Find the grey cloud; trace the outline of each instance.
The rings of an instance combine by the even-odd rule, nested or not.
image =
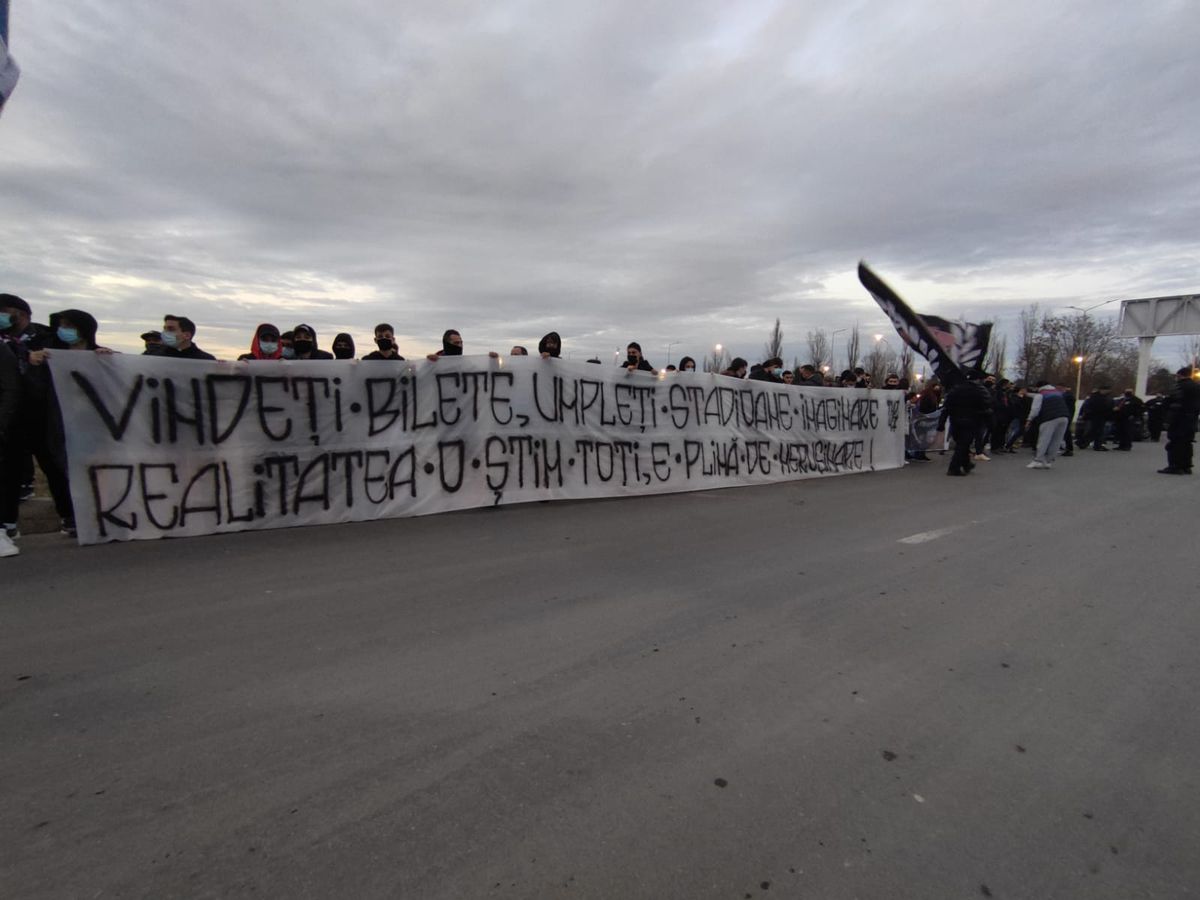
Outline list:
[[[1193,288],[1200,201],[1195,60],[1188,5],[981,3],[952,16],[938,3],[534,3],[324,4],[103,4],[76,0],[15,9],[12,44],[25,75],[0,127],[18,151],[0,173],[0,260],[8,290],[95,307],[109,332],[134,334],[168,308],[186,311],[231,346],[264,318],[303,318],[365,331],[385,317],[431,347],[447,324],[500,349],[555,327],[594,353],[638,337],[654,360],[672,339],[696,356],[717,340],[753,356],[777,314],[796,349],[805,329],[881,320],[862,291],[830,288],[864,255],[897,279],[963,287],[963,300],[927,309],[1002,319],[1033,299],[1062,300],[1102,262],[1122,274],[1112,290],[1141,295]],[[1044,290],[1052,276],[1062,283],[1061,297]],[[97,287],[104,274],[132,282]]]

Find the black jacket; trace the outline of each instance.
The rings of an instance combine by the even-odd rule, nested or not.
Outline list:
[[[165,358],[203,360],[215,361],[215,356],[204,351],[193,343],[185,350],[181,350],[164,346],[158,355]]]
[[[1080,412],[1080,418],[1086,420],[1100,422],[1106,421],[1111,417],[1114,404],[1111,398],[1097,391],[1092,393],[1083,403]]]
[[[5,342],[0,342],[0,447],[4,445],[5,436],[11,427],[16,415],[21,394],[21,378],[16,356]]]
[[[1165,403],[1165,420],[1169,429],[1195,429],[1197,415],[1200,414],[1200,385],[1190,379],[1177,381],[1175,389],[1167,396]]]
[[[954,425],[980,424],[989,421],[991,409],[991,394],[981,382],[975,381],[958,382],[946,395],[939,424],[939,430],[944,429],[947,418],[951,419]]]

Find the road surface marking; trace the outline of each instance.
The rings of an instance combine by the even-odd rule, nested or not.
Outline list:
[[[931,541],[955,532],[962,529],[964,525],[957,525],[949,527],[918,533],[899,539],[898,543],[913,544],[918,544]]]

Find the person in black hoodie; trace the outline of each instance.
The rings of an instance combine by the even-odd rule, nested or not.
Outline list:
[[[1183,367],[1176,372],[1176,388],[1166,397],[1165,412],[1167,442],[1165,447],[1169,465],[1157,471],[1162,474],[1188,475],[1193,471],[1193,446],[1197,430],[1197,417],[1200,412],[1200,386],[1193,380],[1191,367]]]
[[[774,383],[782,383],[782,379],[777,375],[777,370],[781,368],[783,364],[781,358],[774,357],[754,366],[750,368],[749,380],[762,381]]]
[[[1116,403],[1114,409],[1114,429],[1118,444],[1117,450],[1130,452],[1137,424],[1141,422],[1144,414],[1144,402],[1134,394],[1133,389],[1126,389]]]
[[[301,323],[293,328],[293,348],[295,353],[294,360],[333,360],[333,356],[329,351],[320,350],[317,346],[317,338],[315,330],[309,325]]]
[[[434,362],[445,356],[462,356],[464,344],[461,334],[457,330],[449,329],[444,332],[442,340],[443,347],[440,351],[427,355],[427,359]],[[494,351],[489,351],[487,355],[495,360],[499,355]]]
[[[61,519],[61,532],[74,537],[76,532],[68,478],[68,467],[64,423],[51,375],[45,361],[48,352],[97,351],[112,352],[97,346],[96,338],[98,323],[94,317],[82,310],[68,309],[51,315],[49,319],[52,333],[48,350],[38,351],[30,354],[31,372],[38,370],[36,381],[39,387],[34,400],[41,408],[35,412],[36,419],[40,421],[41,435],[30,434],[36,440],[32,450],[47,479],[56,510]]]
[[[332,345],[333,355],[336,359],[343,360],[351,360],[355,358],[356,349],[354,341],[352,337],[349,333],[338,333],[335,337]]]
[[[538,351],[543,359],[552,358],[556,359],[561,358],[561,348],[562,342],[559,334],[553,331],[546,334],[539,342],[538,347]]]
[[[1161,394],[1155,394],[1144,402],[1144,410],[1146,414],[1148,431],[1150,440],[1155,443],[1159,442],[1164,425],[1165,405],[1165,397]]]
[[[1114,404],[1108,393],[1110,389],[1105,385],[1094,390],[1083,403],[1079,411],[1079,419],[1087,424],[1086,436],[1076,439],[1080,449],[1084,449],[1089,441],[1092,443],[1092,450],[1105,452],[1108,448],[1104,446],[1105,436],[1105,426],[1112,415]]]
[[[971,449],[976,434],[981,425],[990,421],[991,405],[990,394],[981,381],[983,372],[972,370],[966,373],[967,379],[959,382],[947,392],[938,427],[939,432],[944,431],[948,419],[955,446],[947,474],[953,476],[965,476],[975,467],[971,459]]]
[[[637,371],[654,372],[654,368],[644,357],[639,343],[635,342],[630,342],[627,346],[627,358],[623,365],[631,372]]]

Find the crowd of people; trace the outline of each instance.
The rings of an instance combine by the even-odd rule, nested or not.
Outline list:
[[[1129,450],[1145,419],[1150,439],[1157,442],[1164,428],[1168,436],[1166,474],[1190,474],[1200,392],[1190,369],[1180,369],[1175,391],[1143,402],[1130,388],[1114,398],[1108,386],[1095,389],[1078,407],[1072,391],[1043,382],[1025,386],[975,370],[944,393],[936,378],[914,387],[898,374],[887,374],[881,389],[905,391],[913,415],[939,414],[938,432],[948,429],[954,445],[948,475],[965,476],[990,453],[1014,453],[1019,445],[1034,449],[1029,468],[1050,468],[1057,455],[1071,456],[1077,447],[1105,451],[1110,440],[1117,450]],[[64,534],[75,535],[63,422],[46,359],[48,353],[59,351],[114,352],[98,343],[98,321],[84,310],[70,309],[50,314],[47,325],[36,323],[29,303],[14,294],[0,294],[0,526],[0,557],[17,554],[19,504],[34,495],[34,462],[42,470]],[[266,322],[256,328],[240,360],[352,360],[360,357],[351,333],[336,333],[328,351],[321,348],[314,327],[303,322],[286,331]],[[719,374],[733,378],[810,387],[873,388],[872,376],[859,366],[833,376],[812,362],[789,369],[777,355],[752,365],[742,357],[733,358]],[[216,360],[196,344],[197,325],[187,316],[166,315],[161,328],[142,333],[143,354],[173,359]],[[639,343],[630,342],[618,364],[633,372],[665,373],[695,371],[698,364],[689,355],[659,371],[647,360]],[[373,348],[360,358],[364,361],[402,361],[393,326],[384,322],[373,328]],[[424,356],[431,361],[465,353],[461,332],[450,328],[443,333],[441,348]],[[561,357],[563,341],[557,332],[549,332],[537,343],[537,354],[546,359]],[[929,461],[927,451],[911,438],[905,454],[912,461]],[[530,356],[524,345],[514,345],[509,356]],[[1068,426],[1073,417],[1077,423],[1074,435]]]
[[[1170,393],[1143,400],[1129,387],[1114,397],[1111,386],[1099,385],[1080,404],[1071,389],[1042,380],[1031,387],[976,370],[967,371],[967,378],[944,393],[934,378],[921,391],[908,394],[912,410],[917,415],[939,414],[937,433],[949,430],[954,447],[947,474],[959,477],[969,475],[977,462],[991,460],[989,454],[1016,453],[1019,446],[1031,449],[1034,457],[1026,466],[1031,469],[1050,469],[1058,456],[1073,456],[1077,449],[1103,453],[1109,450],[1130,451],[1135,440],[1148,439],[1156,444],[1166,431],[1167,466],[1158,470],[1160,474],[1183,475],[1192,474],[1192,454],[1200,405],[1200,388],[1191,367],[1178,369],[1175,388]],[[930,458],[921,448],[913,446],[908,452],[909,459],[926,461]]]

